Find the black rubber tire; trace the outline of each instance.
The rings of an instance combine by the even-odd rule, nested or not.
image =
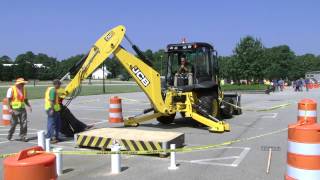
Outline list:
[[[234,113],[232,114],[237,115],[241,115],[242,113],[242,109],[240,108],[235,108],[234,111]],[[236,105],[239,107],[241,107],[241,101],[240,103],[241,99],[240,98]]]
[[[200,106],[209,113],[209,114],[218,119],[220,118],[220,107],[219,102],[217,96],[201,96],[200,98],[199,96],[200,103],[201,101]],[[205,114],[203,114],[203,115],[208,118]]]
[[[242,113],[242,109],[236,108],[238,109],[235,109],[233,114],[236,115],[241,115]]]
[[[173,115],[166,116],[162,116],[157,118],[157,121],[163,124],[169,124],[173,123],[174,119],[175,119],[175,115],[177,114],[171,114]]]
[[[234,104],[233,100],[231,99],[225,101],[227,102],[226,104],[225,102],[225,107],[222,112],[223,112],[223,116],[227,118],[231,118],[233,115],[235,111],[233,106],[231,105],[229,105],[232,104]],[[231,103],[229,104],[228,103],[229,103]]]

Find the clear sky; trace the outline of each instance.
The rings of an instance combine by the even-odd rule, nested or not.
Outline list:
[[[320,1],[314,0],[209,0],[183,0],[155,0],[76,0],[0,0],[0,56],[5,54],[13,58],[20,53],[30,50],[36,53],[42,52],[61,59],[77,54],[87,52],[92,44],[106,31],[117,25],[122,24],[127,27],[127,33],[136,44],[143,50],[149,49],[156,50],[166,47],[166,44],[179,42],[184,36],[189,41],[205,41],[213,44],[221,55],[230,55],[239,39],[247,34],[261,39],[266,47],[284,44],[288,44],[297,54],[313,53],[319,56],[320,52]]]

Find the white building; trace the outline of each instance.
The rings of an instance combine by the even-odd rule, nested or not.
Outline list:
[[[16,64],[1,64],[5,67],[10,67],[14,65],[18,65]]]
[[[37,68],[47,68],[42,64],[35,64],[33,65]],[[8,67],[15,66],[19,64],[3,64],[3,66]]]
[[[33,65],[37,68],[47,68],[42,64],[35,64]]]
[[[312,72],[308,72],[305,74],[305,78],[313,79],[317,81],[318,82],[320,82],[320,71],[310,71]]]
[[[107,70],[105,66],[104,68],[104,75],[103,73],[103,69],[101,68],[96,69],[92,74],[92,79],[103,79],[103,75],[104,76],[106,80],[108,76],[112,74],[112,73]]]

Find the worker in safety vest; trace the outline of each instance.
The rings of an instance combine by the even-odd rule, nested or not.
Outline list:
[[[22,78],[18,78],[16,81],[14,86],[10,87],[7,91],[7,96],[6,96],[9,102],[9,111],[12,112],[11,128],[9,130],[7,138],[10,142],[15,131],[16,126],[19,122],[20,126],[20,140],[26,142],[28,141],[27,137],[27,119],[26,104],[29,109],[30,112],[32,112],[32,109],[27,97],[27,93],[25,88],[24,86],[27,82]]]
[[[57,79],[53,81],[53,87],[48,87],[45,94],[45,109],[48,116],[47,125],[47,131],[46,138],[50,138],[51,139],[51,143],[56,143],[60,141],[61,141],[59,137],[59,133],[61,126],[61,120],[60,116],[61,106],[59,100],[58,89],[60,88],[61,84],[60,80]]]

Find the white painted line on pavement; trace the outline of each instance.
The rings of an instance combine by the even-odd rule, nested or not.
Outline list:
[[[224,166],[233,167],[233,165],[231,164],[222,163],[208,162],[194,162],[186,161],[182,160],[184,161],[177,161],[179,162],[183,162],[195,164],[206,165],[220,166]]]
[[[268,113],[264,114],[260,117],[263,118],[273,118],[273,119],[277,117],[278,113]]]
[[[250,150],[250,148],[248,147],[222,147],[220,148],[206,149],[205,151],[221,149],[242,149],[241,154],[240,152],[239,156],[231,156],[212,158],[201,159],[191,160],[179,160],[179,162],[183,162],[196,164],[205,165],[211,165],[224,166],[233,167],[237,167],[246,156]],[[230,159],[236,159],[231,163],[227,163],[215,162],[211,162],[214,161],[228,160]],[[200,151],[185,152],[188,153],[203,151],[204,150],[198,150]]]
[[[92,125],[96,125],[106,123],[108,123],[108,120],[104,120],[102,121],[89,124]]]
[[[93,123],[87,122],[91,124],[89,125],[95,125],[104,123],[108,123],[108,119],[103,120],[105,119],[98,119],[88,118],[82,117],[77,119],[82,120],[93,120],[98,121]]]
[[[89,118],[84,117],[81,117],[77,119],[84,120],[88,120],[101,121],[106,121],[103,119]]]
[[[247,147],[245,148],[244,149],[241,153],[240,152],[239,158],[238,158],[231,164],[235,167],[237,167],[245,157],[247,155],[251,148]]]
[[[219,160],[234,159],[239,158],[239,156],[228,156],[226,157],[214,158],[202,159],[196,160],[192,160],[190,161],[191,163],[202,162],[215,160]]]

